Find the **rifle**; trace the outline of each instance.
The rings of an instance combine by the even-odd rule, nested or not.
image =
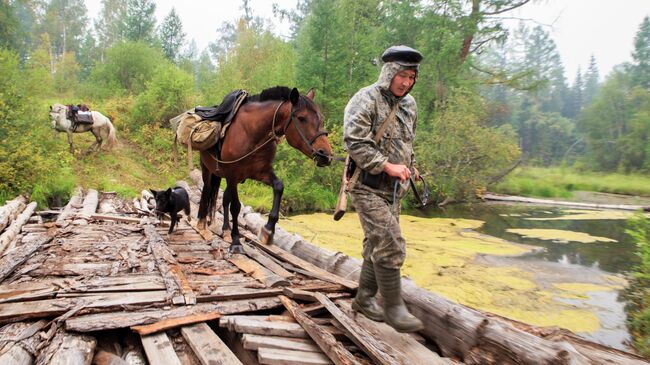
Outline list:
[[[341,185],[337,201],[335,212],[332,218],[336,221],[340,220],[345,213],[347,208],[347,193],[349,180],[347,175],[350,162],[350,156],[348,155],[345,160],[345,165],[343,171],[341,182]]]

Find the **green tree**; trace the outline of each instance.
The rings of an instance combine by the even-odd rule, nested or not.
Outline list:
[[[185,34],[183,31],[182,23],[174,7],[165,18],[162,23],[159,30],[159,39],[160,39],[163,51],[166,57],[173,62],[178,62],[180,59],[181,48],[185,41]]]
[[[77,52],[84,37],[87,32],[87,22],[88,24],[87,10],[83,0],[51,0],[45,7],[44,20],[40,23],[41,31],[49,34],[53,54],[58,57],[67,52]],[[65,67],[64,63],[61,67]]]
[[[0,4],[0,47],[15,49],[18,49],[19,41],[19,25],[18,20],[14,13],[14,9],[12,5],[9,1],[2,1]]]
[[[125,21],[127,17],[127,0],[102,0],[102,9],[95,23],[94,29],[98,37],[98,44],[101,50],[105,50],[109,49],[116,43],[123,40],[126,33],[126,25]],[[103,61],[104,53],[103,51],[101,57],[101,61]]]
[[[589,67],[585,76],[584,89],[584,105],[588,106],[593,100],[598,91],[599,85],[599,74],[597,66],[595,56],[591,55]]]
[[[155,32],[156,23],[155,12],[156,6],[154,2],[150,0],[127,0],[126,12],[124,19],[124,38],[131,41],[140,41],[150,45],[154,43],[156,39]]]
[[[633,62],[631,66],[632,77],[635,84],[650,90],[650,17],[646,16],[639,27],[634,42],[634,49],[632,54]]]

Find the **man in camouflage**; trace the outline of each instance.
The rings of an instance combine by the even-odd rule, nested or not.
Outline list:
[[[400,199],[408,192],[408,179],[413,175],[416,179],[420,176],[414,165],[413,143],[417,117],[417,108],[414,98],[408,95],[416,81],[421,54],[414,49],[404,46],[395,46],[387,49],[382,56],[384,64],[377,82],[358,91],[351,99],[345,108],[344,125],[344,141],[351,159],[361,171],[361,177],[350,189],[353,205],[359,216],[365,234],[362,254],[364,259],[360,275],[359,288],[352,307],[373,320],[386,322],[400,332],[411,332],[421,330],[423,326],[421,321],[409,313],[401,297],[401,279],[400,270],[406,256],[406,244],[399,227]],[[390,121],[379,143],[375,143],[374,137],[381,125],[386,121],[394,107],[397,108],[394,120]],[[374,299],[378,288],[383,298],[383,310]]]

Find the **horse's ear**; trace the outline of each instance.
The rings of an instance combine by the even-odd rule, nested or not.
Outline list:
[[[315,94],[315,90],[314,88],[310,88],[306,95],[309,99],[314,100]]]
[[[299,93],[297,88],[293,88],[291,91],[289,99],[290,99],[290,101],[293,105],[297,105],[299,100]]]
[[[52,110],[52,106],[50,104],[49,108],[51,112]]]

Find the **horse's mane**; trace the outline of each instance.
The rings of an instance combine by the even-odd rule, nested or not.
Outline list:
[[[290,94],[292,89],[288,87],[284,86],[275,86],[263,90],[260,94],[252,95],[248,96],[247,101],[250,102],[262,102],[272,100],[289,100]],[[307,98],[301,94],[299,100],[299,108],[305,107]]]

